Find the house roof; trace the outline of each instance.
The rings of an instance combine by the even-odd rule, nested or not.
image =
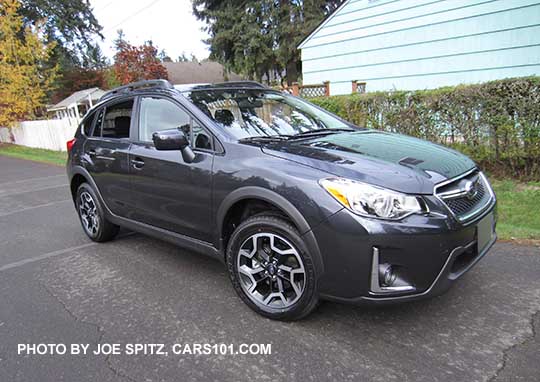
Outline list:
[[[344,2],[325,18],[314,28],[312,32],[307,35],[306,37],[301,40],[297,47],[298,49],[302,49],[307,42],[325,25],[334,17],[338,14],[338,12],[346,6],[351,0],[345,0]]]
[[[163,64],[167,70],[169,81],[174,85],[198,83],[217,83],[227,81],[238,81],[243,79],[241,76],[234,73],[229,73],[225,76],[225,68],[219,63],[212,61],[195,62],[187,61],[185,62],[164,62]]]
[[[47,110],[52,111],[66,108],[74,104],[78,104],[82,102],[87,101],[90,95],[93,102],[97,102],[104,93],[106,92],[96,87],[91,88],[78,91],[72,94],[68,97],[56,104],[49,108]]]

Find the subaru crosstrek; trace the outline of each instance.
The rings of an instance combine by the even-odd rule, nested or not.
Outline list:
[[[411,137],[358,127],[304,100],[252,82],[234,82],[210,85],[174,86],[162,79],[126,85],[108,92],[85,116],[73,140],[68,142],[68,172],[73,199],[85,233],[97,243],[113,239],[121,227],[163,239],[225,262],[234,288],[245,304],[266,317],[285,320],[299,319],[312,311],[320,299],[352,303],[383,303],[407,301],[441,294],[485,255],[495,241],[496,198],[485,176],[468,157],[444,147]]]

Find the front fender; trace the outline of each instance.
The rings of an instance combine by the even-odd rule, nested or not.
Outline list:
[[[230,193],[222,202],[217,211],[216,222],[220,248],[223,254],[226,250],[223,246],[222,229],[225,218],[230,208],[239,201],[250,199],[258,199],[272,204],[279,208],[286,213],[299,230],[299,232],[303,238],[310,253],[313,258],[318,277],[324,273],[324,266],[318,244],[310,226],[304,217],[295,206],[282,196],[275,192],[261,187],[253,186],[246,186]]]

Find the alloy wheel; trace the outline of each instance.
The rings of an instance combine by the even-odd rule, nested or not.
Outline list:
[[[80,194],[79,199],[79,212],[81,219],[84,228],[88,234],[94,237],[97,235],[99,228],[99,214],[97,208],[96,203],[91,195],[86,190]]]
[[[245,240],[240,248],[237,259],[237,267],[241,288],[249,298],[259,305],[271,308],[287,308],[294,304],[302,296],[306,283],[306,271],[301,257],[295,247],[286,239],[276,234],[270,233],[257,233]]]

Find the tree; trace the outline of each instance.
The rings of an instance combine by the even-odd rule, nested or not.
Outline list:
[[[185,62],[189,61],[188,57],[186,56],[185,52],[182,52],[182,54],[178,56],[176,63],[177,62]]]
[[[102,28],[93,14],[89,1],[85,0],[20,0],[21,6],[17,12],[21,15],[25,26],[34,26],[42,23],[42,31],[47,42],[56,42],[52,58],[57,62],[62,61],[66,64],[70,64],[74,66],[83,66],[83,61],[87,61],[87,67],[94,68],[92,58],[96,58],[93,54],[97,46],[96,38],[104,38],[101,34]],[[95,64],[99,66],[102,62],[98,60]]]
[[[279,0],[274,3],[272,21],[272,32],[275,43],[278,62],[285,68],[289,85],[297,79],[298,75],[301,71],[301,60],[300,53],[297,47],[301,41],[311,33],[325,17],[334,11],[344,0],[311,0],[299,1]]]
[[[20,0],[21,7],[17,10],[22,19],[25,27],[34,27],[38,24],[42,26],[42,38],[53,47],[52,51],[43,67],[53,68],[58,67],[58,74],[54,86],[57,90],[48,94],[49,99],[54,102],[66,97],[74,91],[84,89],[86,81],[92,77],[92,73],[97,77],[97,84],[108,64],[99,47],[97,40],[104,37],[100,34],[102,29],[92,11],[89,0]],[[80,80],[76,77],[80,75]]]
[[[168,55],[165,49],[163,49],[159,52],[158,57],[161,62],[173,62],[172,58]]]
[[[57,67],[46,68],[44,64],[50,56],[54,43],[45,44],[40,38],[44,32],[44,24],[37,23],[31,26],[24,26],[23,19],[18,13],[20,5],[19,0],[1,0],[0,5],[0,126],[6,126],[24,118],[32,117],[37,109],[42,106],[46,95],[56,77]]]
[[[259,80],[265,75],[268,79],[271,73],[281,73],[285,70],[288,84],[296,81],[301,70],[301,61],[297,46],[325,17],[336,9],[344,0],[244,0],[240,1],[228,0],[192,0],[193,10],[196,17],[207,24],[206,30],[211,37],[206,41],[210,46],[210,57],[224,64],[226,68]]]
[[[116,77],[121,84],[124,84],[145,79],[168,79],[167,71],[158,58],[158,49],[153,45],[152,41],[148,41],[139,46],[134,46],[128,43],[124,38],[123,32],[119,30],[118,37],[115,41],[116,51],[114,58],[114,70]]]
[[[53,94],[51,98],[51,103],[56,103],[67,97],[77,91],[90,88],[97,87],[103,89],[109,88],[109,82],[106,73],[106,69],[89,69],[80,67],[76,67],[68,71],[65,71],[62,76],[57,82],[59,87]]]
[[[86,55],[82,57],[82,65],[68,65],[61,68],[61,72],[56,81],[55,85],[56,89],[50,97],[51,103],[56,103],[77,91],[94,87],[105,89],[110,88],[110,82],[108,78],[108,74],[109,66],[99,46],[88,47]]]

